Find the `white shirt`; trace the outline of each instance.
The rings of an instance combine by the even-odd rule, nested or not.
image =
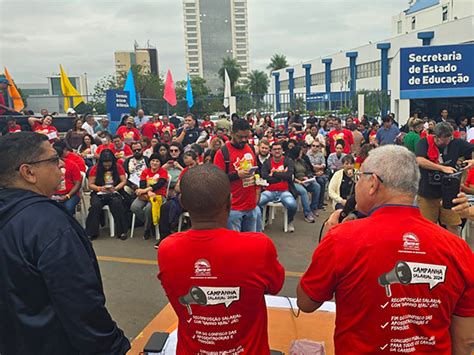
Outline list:
[[[82,126],[83,129],[87,131],[87,133],[91,135],[92,136],[96,135],[95,134],[94,129],[94,127],[90,125],[88,124],[90,123],[84,122]]]

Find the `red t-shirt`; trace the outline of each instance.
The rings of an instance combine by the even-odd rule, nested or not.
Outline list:
[[[14,133],[21,132],[22,130],[20,125],[16,125],[13,127],[9,127],[8,129],[8,133]]]
[[[331,229],[314,253],[311,265],[301,280],[301,287],[310,298],[317,302],[331,300],[335,294],[337,310],[336,314],[335,345],[336,353],[366,354],[371,353],[416,353],[451,354],[451,340],[449,330],[452,316],[474,317],[474,262],[472,250],[463,240],[425,219],[417,207],[392,205],[379,207],[367,218],[341,224]]]
[[[122,126],[117,129],[116,134],[119,135],[126,144],[130,144],[134,141],[139,141],[141,137],[140,138],[140,133],[137,129],[133,127],[129,129],[129,128],[125,126]]]
[[[142,135],[151,139],[158,133],[158,130],[154,123],[150,122],[146,122],[142,127]]]
[[[109,184],[113,184],[113,176],[111,171],[105,171],[104,176],[104,185]],[[95,165],[90,169],[89,173],[89,177],[90,176],[96,177],[97,169],[97,165]],[[117,169],[120,177],[121,176],[126,175],[126,173],[124,169],[121,165],[117,165]]]
[[[165,239],[158,250],[159,278],[172,306],[179,318],[178,333],[177,354],[269,354],[267,327],[267,313],[264,297],[265,293],[274,294],[280,292],[284,279],[284,270],[277,259],[277,253],[272,241],[262,233],[241,233],[225,229],[216,230],[190,230],[186,232],[173,234]]]
[[[257,189],[254,176],[246,179],[238,179],[231,182],[232,206],[232,210],[246,211],[256,208],[257,204],[256,198]],[[247,170],[257,165],[255,155],[254,153],[248,144],[242,149],[236,149],[229,141],[226,145],[229,151],[230,164],[228,174],[236,173],[241,170]],[[214,164],[225,172],[226,166],[223,155],[221,150],[218,150],[214,158]]]
[[[474,168],[471,168],[468,172],[466,179],[464,183],[466,187],[469,187],[474,186]]]
[[[175,128],[175,126],[171,123],[166,124],[166,125],[162,123],[161,128],[159,130],[160,135],[161,135],[166,131],[167,131],[171,134],[172,132]]]
[[[289,185],[287,181],[283,180],[282,181],[275,183],[270,184],[269,186],[265,188],[266,190],[271,191],[289,191]],[[284,172],[285,169],[284,164],[284,158],[282,157],[280,161],[281,162],[275,163],[273,156],[270,160],[271,166],[271,172]]]
[[[87,169],[84,159],[78,154],[73,152],[68,152],[68,153],[65,157],[66,160],[69,160],[76,164],[77,168],[78,167],[81,172],[85,173]]]
[[[161,168],[156,172],[152,172],[151,168],[146,168],[141,174],[140,178],[140,182],[144,181],[145,182],[147,187],[156,184],[160,180],[158,179],[163,178],[167,180],[169,179],[168,174],[168,173],[165,169]],[[167,189],[167,184],[165,184],[157,190],[152,192],[158,195],[160,195],[164,197],[166,197]]]
[[[369,134],[369,143],[373,145],[374,143],[375,145],[377,131],[371,131]]]
[[[65,195],[69,193],[74,186],[77,181],[82,182],[82,176],[80,171],[77,165],[71,160],[65,159],[64,161],[64,165],[61,169],[62,177],[60,185],[59,184],[58,189],[55,193],[55,195]]]
[[[7,106],[5,102],[5,99],[4,94],[2,90],[0,90],[0,104],[4,106]],[[7,110],[3,108],[0,108],[0,115],[3,115]]]
[[[178,181],[182,181],[181,180],[183,176],[189,169],[189,167],[185,167],[181,172],[178,177]]]
[[[336,144],[338,140],[342,140],[345,142],[345,146],[343,152],[347,154],[349,154],[351,145],[355,143],[354,142],[353,135],[351,131],[347,129],[342,129],[338,131],[336,130],[331,131],[328,135],[329,136],[330,148],[330,152],[334,154],[335,150]]]
[[[214,128],[215,125],[214,122],[210,121],[203,121],[201,125],[202,128],[205,128],[209,126],[209,127]]]
[[[57,129],[53,126],[42,126],[39,122],[35,122],[32,128],[33,131],[39,133],[46,135],[51,143],[52,143],[59,138]]]
[[[119,149],[118,150],[112,142],[107,148],[111,150],[117,159],[124,159],[133,155],[133,153],[131,149],[127,144],[123,144],[123,146]]]

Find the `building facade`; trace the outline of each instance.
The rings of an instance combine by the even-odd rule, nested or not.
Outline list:
[[[247,11],[247,0],[183,0],[183,7],[185,38],[186,68],[190,76],[198,76],[204,78],[208,87],[214,92],[223,87],[222,81],[218,74],[219,69],[221,68],[223,59],[228,57],[236,59],[241,68],[241,78],[245,79],[249,72],[248,20]]]
[[[421,85],[415,90],[416,84],[409,91],[402,87],[407,73],[403,73],[407,50],[413,48],[412,53],[421,53],[428,51],[422,47],[433,46],[433,53],[451,53],[458,49],[452,45],[474,45],[474,6],[472,0],[414,0],[409,3],[409,8],[392,18],[392,38],[343,51],[326,57],[317,58],[299,65],[288,67],[272,73],[273,77],[271,92],[277,94],[276,107],[277,111],[296,95],[306,95],[306,100],[327,103],[323,106],[328,109],[327,102],[331,101],[333,105],[332,109],[343,106],[343,102],[351,99],[359,90],[378,91],[386,93],[389,97],[389,104],[387,108],[396,114],[398,120],[402,123],[407,121],[413,111],[419,109],[434,117],[442,107],[461,110],[457,113],[474,114],[474,94],[469,90],[440,91],[432,90],[436,86]],[[462,59],[465,63],[469,60],[465,54]],[[442,62],[446,65],[453,65],[448,61]],[[474,83],[474,75],[469,85]],[[429,59],[438,57],[422,57]]]
[[[153,74],[158,75],[159,73],[158,58],[158,54],[157,49],[149,45],[148,48],[139,48],[138,44],[135,43],[133,51],[117,51],[114,53],[116,74],[118,76],[122,75],[127,74],[129,70],[132,65],[138,65],[142,66],[143,70]]]

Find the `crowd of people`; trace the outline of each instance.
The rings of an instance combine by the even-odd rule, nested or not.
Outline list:
[[[469,246],[457,236],[462,217],[468,216],[463,195],[457,200],[464,208],[458,211],[443,207],[440,177],[462,170],[469,171],[461,189],[467,193],[474,191],[473,147],[467,126],[454,125],[444,109],[438,122],[425,121],[416,114],[401,128],[392,113],[382,119],[382,125],[365,117],[340,119],[334,116],[318,118],[312,113],[304,120],[299,111],[289,112],[284,124],[276,126],[269,116],[224,117],[214,122],[207,116],[200,120],[188,113],[180,123],[167,116],[147,115],[140,109],[135,117],[125,116],[113,135],[106,118],[97,123],[93,115],[77,118],[63,139],[54,128],[52,115],[27,120],[36,134],[19,133],[15,120],[9,120],[10,130],[0,143],[9,158],[0,163],[0,228],[9,238],[0,245],[4,258],[0,259],[0,273],[10,286],[0,299],[0,312],[7,314],[14,328],[1,330],[0,352],[11,353],[19,352],[57,353],[74,351],[126,353],[130,345],[105,308],[100,275],[90,241],[99,237],[104,205],[114,215],[116,236],[126,240],[132,214],[144,225],[145,240],[159,232],[158,248],[159,278],[179,319],[178,353],[231,353],[264,354],[269,352],[264,294],[277,294],[283,286],[284,271],[272,241],[261,232],[271,217],[266,208],[269,203],[280,203],[287,211],[287,232],[295,232],[294,221],[300,200],[305,221],[313,224],[330,201],[335,211],[324,224],[323,238],[297,288],[298,306],[303,312],[312,312],[335,296],[337,305],[335,341],[336,352],[374,353],[385,349],[396,352],[399,344],[392,339],[422,339],[411,347],[409,352],[467,353],[474,343],[474,259]],[[84,231],[74,219],[85,181],[90,192],[90,204]],[[37,323],[19,318],[26,304],[40,311],[45,333],[54,340],[44,342],[35,328]],[[192,229],[174,235],[180,214],[189,212]],[[350,199],[356,200],[347,221],[340,224],[341,210],[346,210]],[[39,272],[30,273],[17,253],[26,256]],[[43,212],[63,222],[54,225],[38,217]],[[28,300],[26,288],[35,282],[36,300]],[[411,319],[403,329],[396,329],[396,320],[407,316]],[[234,336],[214,339],[212,343],[206,340],[221,331]],[[419,307],[417,300],[428,300],[430,307]],[[9,295],[20,290],[23,296],[12,299]],[[74,238],[60,238],[65,233],[74,234]],[[394,326],[385,330],[387,318]],[[30,335],[29,341],[22,341],[24,333]],[[57,284],[67,278],[68,284]]]

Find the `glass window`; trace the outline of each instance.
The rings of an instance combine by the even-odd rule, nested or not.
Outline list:
[[[397,34],[401,34],[402,32],[402,21],[398,21],[397,24]]]
[[[188,31],[187,36],[189,38],[196,38],[197,37],[197,33],[191,33],[193,32],[189,33]]]
[[[188,8],[185,10],[186,14],[193,14],[195,13],[195,9],[193,8]]]
[[[443,22],[448,20],[448,6],[443,6],[442,9],[442,20]]]
[[[416,17],[412,17],[411,22],[411,29],[414,30],[415,30],[416,26]]]

